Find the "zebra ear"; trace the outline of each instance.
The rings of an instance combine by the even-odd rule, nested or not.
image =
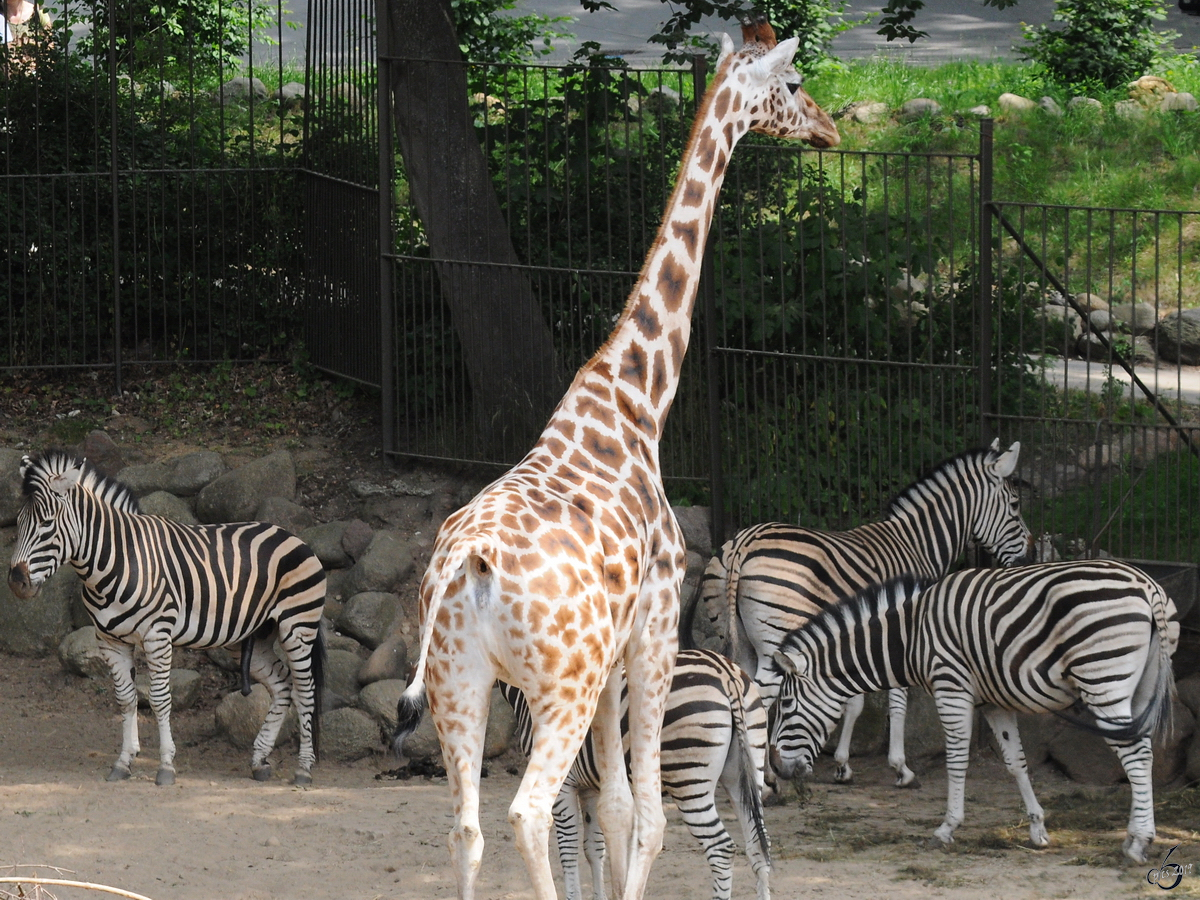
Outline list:
[[[1019,441],[1013,443],[1009,449],[999,457],[993,465],[994,473],[1001,478],[1007,478],[1016,470],[1020,449]]]
[[[989,447],[989,450],[993,453],[999,453],[999,437],[994,438]]]
[[[19,474],[22,479],[24,479],[29,468],[32,464],[32,459],[26,454],[22,459],[19,470]]]
[[[54,474],[49,480],[49,486],[56,493],[60,495],[64,495],[73,487],[77,484],[82,474],[82,468],[77,465],[61,473]]]
[[[806,674],[808,670],[808,662],[806,658],[796,652],[788,653],[778,649],[773,655],[773,659],[782,673],[795,677],[800,677]]]

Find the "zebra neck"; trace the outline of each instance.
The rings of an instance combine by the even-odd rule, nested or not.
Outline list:
[[[887,518],[878,525],[889,533],[900,549],[897,560],[896,571],[881,573],[885,579],[910,574],[930,578],[938,578],[945,575],[967,546],[966,513],[951,497],[947,503],[935,503],[931,497],[903,497],[894,502]]]

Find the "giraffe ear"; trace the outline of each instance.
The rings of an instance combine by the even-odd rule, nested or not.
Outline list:
[[[719,69],[721,65],[735,50],[732,40],[726,32],[720,32],[720,50],[717,62],[717,68]]]
[[[993,469],[996,475],[1001,478],[1007,478],[1014,472],[1016,468],[1020,450],[1020,441],[1013,443],[1011,447],[997,459],[993,465]]]
[[[759,64],[765,73],[777,73],[786,69],[791,65],[799,44],[799,37],[793,37],[779,43],[759,60]]]

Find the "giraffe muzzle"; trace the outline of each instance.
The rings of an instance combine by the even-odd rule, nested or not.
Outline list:
[[[27,563],[23,562],[10,567],[8,578],[8,585],[12,594],[20,600],[29,600],[35,597],[40,589],[40,585],[34,585],[31,580]]]

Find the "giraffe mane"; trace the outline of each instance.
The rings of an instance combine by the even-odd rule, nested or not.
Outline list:
[[[25,497],[32,497],[37,490],[39,478],[64,472],[76,467],[81,469],[79,484],[103,502],[120,510],[136,514],[140,513],[140,506],[136,497],[127,485],[114,478],[104,476],[86,458],[78,457],[70,451],[60,448],[51,448],[31,458],[23,479],[22,490]]]

